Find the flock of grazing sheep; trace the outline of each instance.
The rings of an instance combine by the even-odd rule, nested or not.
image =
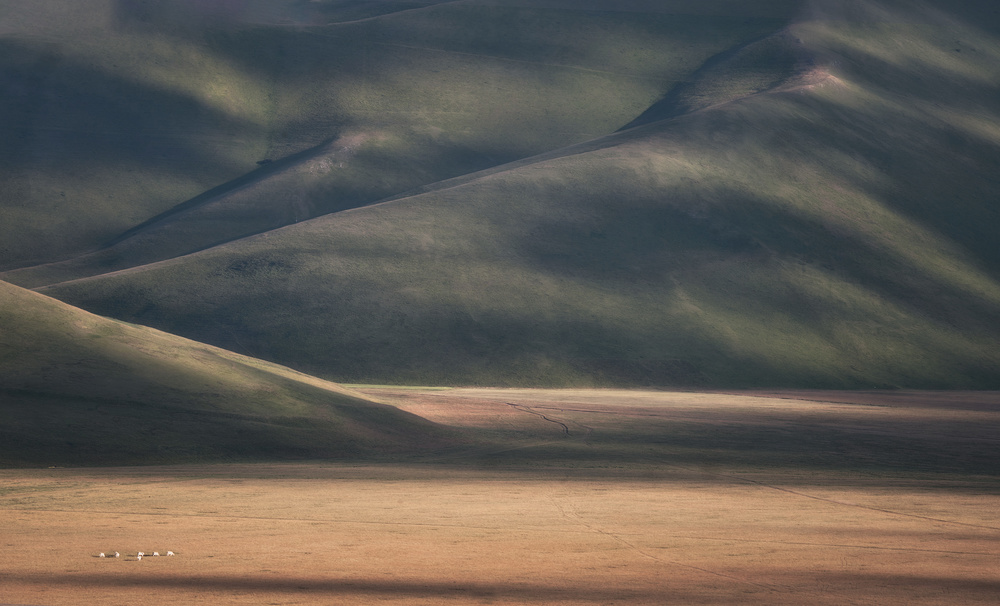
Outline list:
[[[120,558],[123,556],[118,552],[116,551],[111,554],[107,554],[103,552],[99,553],[96,557],[101,558]],[[136,552],[135,561],[141,561],[144,556],[148,555],[144,552]],[[159,557],[161,554],[155,551],[149,556],[154,557]],[[167,551],[165,555],[168,556],[173,556],[175,555],[173,551]],[[127,558],[129,556],[124,556]]]

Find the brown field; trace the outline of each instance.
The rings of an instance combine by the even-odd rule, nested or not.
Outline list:
[[[465,429],[479,445],[395,463],[337,462],[84,469],[0,470],[0,604],[560,604],[995,604],[1000,588],[1000,400],[998,393],[885,393],[783,392],[750,394],[460,389],[432,391],[368,389],[383,400],[436,421]],[[136,551],[176,552],[177,556],[135,559]],[[96,554],[116,550],[128,557],[100,559]]]

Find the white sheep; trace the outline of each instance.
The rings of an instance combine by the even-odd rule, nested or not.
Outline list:
[[[140,552],[137,553],[137,557],[141,559],[141,557],[145,555],[145,553],[140,551]]]
[[[114,555],[115,558],[119,558],[120,557],[120,553],[116,551]]]
[[[154,551],[152,555],[152,556],[157,557],[161,555],[158,552]]]
[[[104,558],[106,557],[105,553],[101,552],[98,556],[100,558]]]
[[[167,556],[173,556],[175,555],[174,552],[168,550],[166,553]]]

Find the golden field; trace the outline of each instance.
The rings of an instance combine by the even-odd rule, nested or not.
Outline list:
[[[989,472],[1000,418],[1000,396],[989,392],[798,392],[738,394],[584,390],[368,389],[368,395],[481,438],[476,445],[385,463],[310,461],[274,464],[231,464],[113,468],[0,470],[1,603],[25,604],[191,604],[562,604],[993,603],[999,589],[1000,512],[996,474]],[[177,554],[135,560],[137,551]],[[117,550],[123,558],[99,558],[97,553]]]

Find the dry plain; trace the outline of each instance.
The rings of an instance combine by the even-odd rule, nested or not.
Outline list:
[[[369,395],[466,433],[475,445],[404,460],[336,462],[332,461],[113,468],[0,470],[0,604],[552,604],[993,604],[1000,593],[1000,394],[985,392],[838,392],[690,393],[646,391],[368,388]],[[136,551],[178,554],[135,560]],[[98,558],[98,553],[118,550],[124,558]]]

